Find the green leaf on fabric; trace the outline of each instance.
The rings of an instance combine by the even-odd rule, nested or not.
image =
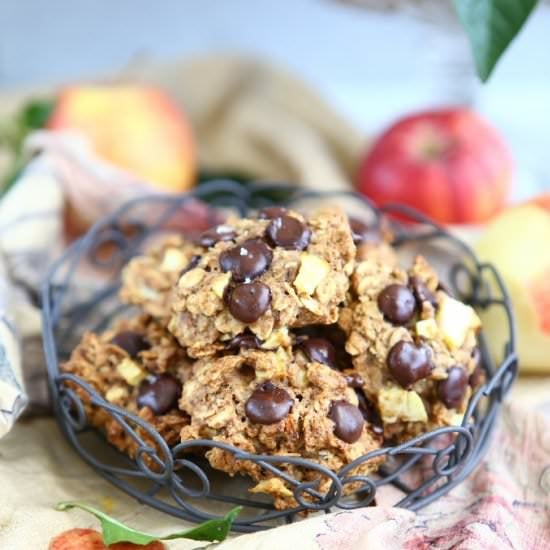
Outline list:
[[[19,119],[21,126],[28,130],[44,128],[53,112],[55,105],[55,100],[51,98],[47,98],[45,99],[38,99],[32,100],[25,104],[19,113]]]
[[[61,502],[55,508],[59,511],[65,511],[74,508],[79,508],[92,514],[100,521],[104,545],[108,545],[120,542],[129,542],[140,545],[145,545],[155,541],[183,538],[201,541],[223,541],[227,536],[235,519],[243,507],[236,507],[226,514],[223,518],[210,520],[189,529],[163,536],[153,535],[131,528],[101,511],[89,505],[79,502]]]
[[[468,35],[472,50],[478,75],[483,82],[487,81],[500,57],[521,29],[538,0],[454,0],[454,4],[460,20]]]
[[[55,107],[55,98],[42,98],[31,100],[24,104],[15,114],[4,120],[0,120],[0,149],[4,149],[10,153],[11,162],[3,174],[0,174],[0,196],[6,192],[14,183],[26,165],[28,160],[23,151],[23,145],[26,138],[32,131],[45,127]]]

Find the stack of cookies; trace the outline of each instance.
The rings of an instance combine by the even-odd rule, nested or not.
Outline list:
[[[440,286],[438,276],[422,256],[405,270],[388,241],[336,207],[320,209],[307,216],[278,206],[261,210],[254,218],[232,219],[190,241],[179,235],[164,236],[149,252],[131,260],[122,273],[121,300],[138,308],[135,318],[120,321],[104,334],[86,333],[62,370],[78,375],[92,385],[107,401],[130,411],[151,423],[170,445],[192,439],[208,439],[229,444],[250,453],[301,457],[337,472],[352,461],[386,444],[403,441],[434,428],[460,424],[470,394],[481,382],[480,354],[475,340],[480,321],[473,309],[453,297]],[[277,508],[296,506],[292,485],[254,463],[235,459],[233,454],[219,448],[205,449],[205,457],[215,469],[249,475],[254,482],[251,492],[270,494]],[[133,457],[137,444],[108,413],[87,404],[89,422],[102,429],[111,443]],[[319,478],[317,471],[282,462],[279,467],[301,482]],[[370,475],[381,465],[378,458],[361,463],[352,474]],[[326,489],[331,480],[321,479],[320,490]]]

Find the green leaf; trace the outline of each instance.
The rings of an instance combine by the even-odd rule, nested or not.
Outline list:
[[[31,100],[23,106],[19,114],[19,120],[21,125],[28,130],[37,129],[45,127],[55,107],[55,99],[49,98],[39,99]]]
[[[538,0],[454,0],[454,4],[460,20],[469,37],[478,75],[483,82],[487,81],[497,62],[510,43],[519,32]]]
[[[4,149],[9,152],[12,159],[10,165],[4,174],[0,174],[0,197],[9,189],[26,165],[28,160],[23,151],[23,144],[28,134],[37,129],[43,128],[47,123],[55,107],[55,98],[43,98],[31,100],[24,104],[16,113],[5,120],[0,120],[0,149]]]
[[[145,545],[158,540],[167,540],[183,538],[201,541],[223,541],[227,536],[233,522],[243,507],[236,507],[229,512],[221,519],[212,519],[189,529],[164,536],[152,535],[137,530],[130,527],[87,504],[78,502],[61,502],[56,506],[56,510],[63,511],[73,508],[78,508],[87,511],[99,519],[101,525],[104,544],[108,545],[120,542],[129,542],[140,545]]]

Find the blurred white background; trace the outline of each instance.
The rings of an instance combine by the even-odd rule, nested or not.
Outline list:
[[[378,13],[324,0],[280,0],[276,2],[257,0],[158,0],[129,0],[82,2],[71,0],[2,0],[0,11],[0,89],[64,82],[116,72],[141,59],[167,60],[209,51],[238,51],[264,57],[289,68],[306,80],[337,109],[368,134],[377,132],[397,117],[411,110],[458,102],[472,103],[502,131],[516,158],[517,170],[515,197],[521,198],[543,190],[550,190],[549,138],[550,118],[550,7],[538,6],[521,34],[501,61],[488,85],[481,86],[475,79],[465,34],[446,18],[438,20],[416,18],[404,13]]]

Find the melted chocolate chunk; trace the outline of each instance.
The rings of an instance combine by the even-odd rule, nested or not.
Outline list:
[[[379,294],[377,302],[380,310],[383,314],[385,318],[395,324],[404,324],[411,320],[416,311],[416,303],[414,295],[406,286],[398,284],[391,284],[383,289]]]
[[[412,289],[418,304],[418,307],[421,308],[423,302],[428,302],[435,308],[437,308],[438,304],[436,295],[432,292],[420,278],[416,276],[411,276],[409,283]]]
[[[215,227],[207,230],[201,234],[198,238],[196,242],[201,246],[208,248],[214,245],[218,242],[223,241],[228,241],[234,239],[236,235],[234,229],[229,226],[223,225],[219,225]]]
[[[332,367],[336,367],[336,353],[334,347],[331,342],[323,338],[313,337],[314,338],[309,338],[300,343],[300,349],[303,351],[310,361],[324,364]]]
[[[122,331],[113,337],[111,343],[125,350],[131,358],[136,358],[139,352],[150,349],[150,344],[141,333],[133,331]]]
[[[353,240],[353,242],[357,245],[361,244],[365,242],[381,242],[381,237],[378,228],[372,227],[358,219],[353,217],[349,217],[349,222]]]
[[[336,324],[331,325],[311,325],[294,329],[293,331],[296,335],[296,345],[299,345],[309,338],[322,338],[328,340],[332,345],[335,352],[335,363],[338,369],[342,370],[350,368],[353,368],[351,356],[345,350],[345,345],[347,338],[346,333]]]
[[[273,219],[268,226],[266,230],[266,236],[269,242],[274,246],[278,246],[290,250],[303,250],[308,246],[311,236],[311,232],[307,226],[299,220],[291,216],[282,216]]]
[[[255,335],[251,333],[245,333],[236,336],[229,341],[226,346],[228,350],[251,349],[260,349],[262,341]]]
[[[150,378],[142,383],[139,388],[137,400],[138,407],[149,407],[156,416],[161,415],[166,413],[170,410],[176,408],[179,399],[181,395],[181,385],[179,381],[169,374],[164,373]]]
[[[256,375],[255,367],[251,364],[247,363],[243,363],[238,369],[239,374],[249,382],[253,381],[255,379]]]
[[[231,271],[233,280],[241,282],[253,279],[264,273],[269,267],[272,261],[273,253],[267,244],[261,239],[258,238],[254,239],[250,239],[232,248],[225,251],[220,254],[219,263],[222,271],[226,272]]]
[[[465,396],[468,383],[468,376],[465,369],[462,367],[457,365],[450,368],[448,372],[448,376],[446,380],[441,380],[438,384],[438,394],[441,400],[447,408],[458,409],[461,405]]]
[[[258,219],[272,219],[284,216],[287,212],[287,208],[276,206],[272,206],[270,207],[266,207],[260,210],[258,214]]]
[[[241,322],[249,324],[255,322],[266,312],[270,305],[271,301],[271,293],[269,287],[260,282],[256,281],[251,283],[245,283],[237,285],[226,295],[229,310],[233,316]]]
[[[358,400],[358,407],[373,433],[379,435],[383,435],[384,432],[382,420],[376,408],[372,402],[365,397],[364,393],[360,389],[356,389],[356,393]]]
[[[286,390],[277,387],[269,381],[263,383],[256,388],[247,401],[245,405],[245,414],[252,423],[268,425],[276,423],[287,417],[293,405],[293,400]]]
[[[180,277],[192,269],[194,269],[199,263],[201,259],[201,255],[193,255],[191,259],[187,265],[182,269],[179,275]]]
[[[354,388],[362,388],[364,384],[364,380],[358,372],[351,372],[349,373],[344,375],[348,386]]]
[[[406,389],[410,388],[415,382],[430,375],[433,367],[431,360],[431,350],[426,346],[421,344],[417,345],[413,343],[405,341],[399,341],[390,350],[387,359],[387,363],[390,373],[401,386]]]
[[[334,433],[338,438],[348,443],[354,443],[360,438],[363,430],[364,422],[363,416],[358,408],[345,400],[332,401],[328,417],[335,423]]]

